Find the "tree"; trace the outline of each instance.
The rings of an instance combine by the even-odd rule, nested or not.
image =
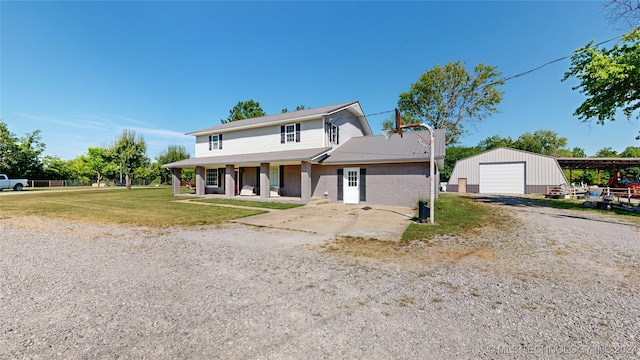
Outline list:
[[[16,159],[15,155],[18,151],[17,144],[18,140],[13,133],[10,132],[5,122],[0,121],[0,170],[10,176],[13,176],[12,169],[15,164]]]
[[[555,156],[560,157],[568,157],[581,158],[587,157],[585,152],[584,149],[578,147],[574,147],[574,148],[570,150],[571,149],[562,148],[558,149]]]
[[[513,140],[509,137],[503,138],[498,135],[494,135],[479,142],[477,146],[480,151],[486,151],[497,148],[502,147],[513,147]]]
[[[560,150],[566,147],[567,142],[567,138],[563,137],[559,137],[557,133],[547,130],[538,130],[532,133],[527,132],[521,135],[513,144],[514,148],[531,152],[552,156],[558,156]]]
[[[603,48],[597,49],[593,41],[581,48],[574,51],[571,61],[572,65],[564,77],[563,81],[575,76],[581,83],[572,90],[578,90],[588,98],[573,113],[584,122],[591,122],[593,118],[597,118],[597,123],[603,125],[608,121],[614,121],[619,109],[630,120],[635,112],[640,108],[640,0],[610,0],[606,6],[611,22],[622,22],[630,31],[622,36],[622,41],[609,49]],[[640,140],[640,135],[635,138]],[[640,119],[640,113],[637,118]]]
[[[92,172],[96,181],[99,187],[105,172],[111,170],[112,172],[117,165],[113,164],[110,160],[108,151],[106,149],[99,147],[89,147],[88,150],[87,156],[83,158],[86,163],[87,168]]]
[[[36,130],[26,134],[21,138],[17,138],[14,134],[10,132],[5,122],[0,121],[0,171],[4,172],[11,177],[37,177],[43,175],[43,164],[41,156],[47,146],[42,141],[41,130]]]
[[[76,180],[82,183],[89,183],[91,179],[94,175],[92,171],[89,167],[86,160],[86,156],[80,156],[67,162],[67,168],[69,172],[71,178]]]
[[[503,92],[498,87],[504,83],[504,79],[495,67],[481,63],[475,66],[473,73],[468,73],[463,63],[457,62],[436,67],[422,74],[417,82],[412,84],[409,91],[400,94],[398,105],[399,110],[414,117],[419,122],[423,122],[431,126],[435,129],[444,129],[446,133],[446,144],[455,143],[460,136],[465,133],[465,126],[478,123],[498,111],[497,105],[501,102]]]
[[[122,136],[118,139],[116,141],[109,150],[110,155],[119,167],[120,171],[125,174],[126,182],[126,187],[129,191],[131,188],[131,181],[134,171],[139,167],[146,165],[149,161],[145,154],[146,152],[146,143],[142,136],[137,137],[134,130],[123,130]]]
[[[14,169],[19,176],[28,177],[41,176],[43,172],[43,165],[41,157],[43,152],[45,151],[46,146],[42,140],[41,130],[34,130],[33,132],[25,134],[25,136],[21,137],[19,141],[17,154],[14,154],[17,160],[17,163]]]
[[[48,179],[59,180],[65,180],[71,178],[71,171],[69,167],[68,161],[63,161],[60,157],[56,156],[45,156],[43,159],[43,173],[44,177]]]
[[[296,111],[303,110],[307,109],[305,105],[298,105],[295,110]],[[287,109],[286,107],[282,109],[281,113],[285,113],[289,112],[288,107]]]
[[[604,148],[597,151],[594,157],[599,158],[615,158],[619,157],[619,154],[614,150],[610,147],[606,147],[608,148]]]
[[[572,153],[571,157],[582,158],[587,157],[586,153],[584,149],[578,147],[574,147],[571,152],[573,152]]]
[[[152,164],[148,162],[144,165],[139,167],[134,170],[134,177],[139,180],[143,180],[145,181],[144,185],[149,184],[153,179],[152,180],[153,172],[153,164]]]
[[[611,22],[621,22],[629,28],[639,27],[640,21],[640,0],[610,0],[605,7],[609,12],[608,16]]]
[[[186,148],[182,145],[169,145],[166,151],[161,152],[156,158],[157,163],[160,167],[163,165],[182,160],[190,158],[190,154],[186,150]],[[171,176],[169,170],[165,169],[161,169],[160,176],[162,181],[164,180],[165,183],[170,183]]]
[[[588,98],[573,113],[584,122],[589,122],[595,117],[598,124],[604,125],[607,120],[614,122],[618,109],[630,120],[640,107],[640,28],[636,28],[622,36],[622,44],[616,44],[610,49],[602,48],[596,49],[592,42],[574,52],[571,60],[572,64],[569,71],[565,73],[563,81],[575,76],[581,83],[572,90],[578,90]],[[640,119],[640,114],[636,117]]]
[[[247,101],[240,101],[230,110],[228,118],[224,119],[221,119],[221,123],[225,124],[226,123],[239,120],[264,116],[266,116],[266,114],[260,106],[259,102],[257,102],[251,99]]]
[[[624,150],[620,153],[620,157],[627,158],[640,158],[640,146],[629,146]]]
[[[640,147],[638,146],[630,146],[620,153],[620,157],[627,158],[640,158]],[[625,172],[626,175],[629,175],[637,177],[640,176],[640,167],[634,167],[630,168],[627,168]]]

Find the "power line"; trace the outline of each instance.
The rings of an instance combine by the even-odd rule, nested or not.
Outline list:
[[[573,56],[573,54],[571,54],[545,63],[541,65],[531,69],[503,79],[487,84],[483,88],[497,84],[501,82],[503,83],[509,80],[523,76],[534,72],[554,63],[567,59]],[[336,118],[331,118],[331,120],[336,120],[348,118],[358,118],[379,115],[394,112],[395,110],[383,111],[381,112],[363,115],[342,117]],[[596,47],[615,40],[620,38],[625,35],[622,34],[592,45]],[[587,49],[583,49],[578,52],[584,52]]]
[[[573,56],[573,54],[571,55],[565,56],[548,62],[532,69],[526,71],[506,78],[499,81],[505,82],[512,79],[523,76],[538,70],[547,66],[554,63],[564,60]],[[592,46],[596,47],[620,38],[624,35],[619,35],[604,41],[597,43]],[[499,82],[493,82],[485,86],[493,85]],[[581,53],[587,49],[584,49],[580,51]]]

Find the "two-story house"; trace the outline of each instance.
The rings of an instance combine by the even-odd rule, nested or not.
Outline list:
[[[195,157],[162,166],[173,170],[173,195],[180,193],[180,168],[195,168],[196,195],[223,194],[228,198],[247,193],[247,189],[265,199],[275,196],[297,197],[306,202],[313,197],[328,199],[335,202],[404,206],[414,206],[419,198],[427,198],[429,193],[429,147],[419,141],[419,137],[415,133],[405,132],[404,137],[394,136],[387,140],[382,135],[374,136],[358,101],[235,121],[187,133],[196,137]],[[436,130],[435,156],[437,168],[443,168],[445,153],[444,131]]]

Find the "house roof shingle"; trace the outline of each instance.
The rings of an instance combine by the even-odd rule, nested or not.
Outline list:
[[[185,135],[201,135],[219,132],[223,132],[245,128],[259,127],[265,124],[272,124],[285,123],[289,121],[302,121],[330,115],[337,112],[348,108],[357,105],[356,112],[360,114],[358,117],[364,129],[365,134],[371,134],[371,131],[360,106],[358,101],[352,101],[343,103],[315,108],[264,116],[262,117],[246,119],[230,122],[187,133]]]
[[[422,131],[417,134],[414,132],[405,132],[402,138],[398,135],[394,135],[388,140],[383,136],[370,136],[354,137],[333,151],[327,159],[322,162],[325,164],[367,163],[374,162],[380,163],[386,162],[429,161],[429,148],[428,144],[424,145],[419,142],[420,136],[428,141],[429,137],[428,131]],[[435,129],[434,133],[435,139],[434,159],[444,159],[445,151],[444,138],[445,134],[444,130]]]

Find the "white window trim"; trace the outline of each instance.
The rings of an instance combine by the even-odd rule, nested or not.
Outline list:
[[[334,124],[330,124],[330,128],[329,137],[330,143],[334,144],[338,144],[338,126]]]
[[[292,124],[286,124],[285,127],[285,143],[294,142],[295,142],[296,138],[296,124],[294,123]],[[289,127],[293,128],[291,132],[289,132]],[[290,141],[289,136],[291,136],[291,140]]]
[[[210,136],[210,146],[211,150],[218,150],[219,148],[219,134],[215,134]]]
[[[206,169],[205,172],[205,186],[208,187],[219,187],[220,180],[218,174],[219,170],[216,168],[214,169]],[[214,175],[215,173],[215,180],[213,183],[209,183],[209,174],[210,170]]]

